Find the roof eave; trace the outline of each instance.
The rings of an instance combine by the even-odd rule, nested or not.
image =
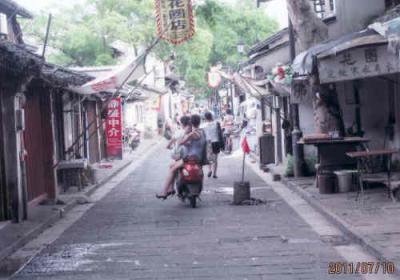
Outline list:
[[[33,17],[33,14],[26,9],[11,0],[2,0],[0,3],[0,10],[2,10],[9,15],[18,15],[25,18],[30,19],[34,18]]]

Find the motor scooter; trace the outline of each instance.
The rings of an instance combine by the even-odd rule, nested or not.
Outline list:
[[[135,129],[131,132],[130,136],[130,140],[129,145],[132,151],[133,151],[139,146],[140,142],[141,134],[139,130]]]
[[[186,160],[185,159],[183,167],[179,171],[177,177],[176,184],[176,188],[178,196],[182,201],[189,200],[190,206],[195,209],[197,205],[197,200],[199,200],[203,187],[203,183],[204,175],[201,164],[196,158],[190,158]]]

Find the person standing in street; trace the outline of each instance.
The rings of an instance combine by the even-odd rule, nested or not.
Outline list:
[[[209,168],[208,177],[219,178],[217,177],[218,159],[218,155],[221,150],[221,142],[220,135],[222,134],[221,127],[219,123],[213,120],[213,116],[211,112],[205,112],[205,122],[203,126],[204,131],[206,135],[207,145],[207,157],[209,164]]]
[[[233,131],[234,125],[234,117],[231,110],[229,109],[228,108],[222,122],[222,128],[224,129],[225,141],[225,151],[229,153],[232,152],[233,145],[231,135]]]

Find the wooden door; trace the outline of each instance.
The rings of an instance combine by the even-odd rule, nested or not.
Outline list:
[[[8,210],[9,209],[8,204],[9,204],[7,188],[6,187],[5,176],[4,163],[5,165],[4,156],[4,151],[3,134],[2,111],[1,113],[2,104],[2,100],[0,97],[0,221],[2,220],[9,219],[10,217]],[[0,89],[0,93],[1,95],[1,91]]]
[[[89,157],[90,163],[95,163],[100,161],[100,152],[99,137],[98,129],[99,131],[98,125],[97,106],[95,101],[90,101],[86,103],[87,122],[86,126],[90,125],[87,136],[88,138],[89,153]]]
[[[28,94],[25,109],[25,123],[24,142],[27,153],[26,162],[26,173],[28,200],[29,202],[45,194],[46,193],[44,163],[43,149],[42,120],[40,101],[40,95],[36,93],[32,94]]]

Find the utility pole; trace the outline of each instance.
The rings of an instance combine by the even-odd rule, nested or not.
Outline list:
[[[46,31],[44,44],[42,54],[42,58],[46,57],[45,56],[46,50],[48,43],[49,36],[50,30],[52,19],[52,15],[50,12],[48,19],[48,21]]]
[[[300,128],[299,108],[299,104],[294,103],[290,105],[291,109],[291,116],[293,128],[292,133],[293,162],[294,176],[296,177],[300,177],[304,175],[304,168],[305,164],[304,155],[304,147],[297,142],[302,138],[302,132]],[[290,54],[291,62],[293,62],[296,56],[295,45],[294,31],[292,23],[289,16],[289,32]]]

